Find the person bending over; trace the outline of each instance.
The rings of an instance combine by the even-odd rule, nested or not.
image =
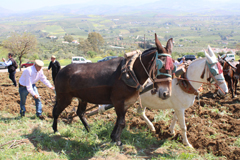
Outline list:
[[[42,105],[38,91],[36,85],[35,85],[39,80],[45,84],[45,85],[53,90],[55,89],[47,79],[43,72],[42,68],[44,65],[43,61],[39,60],[35,60],[35,64],[32,66],[24,70],[19,80],[19,85],[20,103],[20,113],[21,117],[25,116],[26,109],[25,108],[26,99],[29,92],[34,98],[36,107],[36,114],[40,119],[44,119],[44,117],[42,115]]]

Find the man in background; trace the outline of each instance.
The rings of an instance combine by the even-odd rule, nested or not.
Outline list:
[[[8,58],[9,58],[7,62],[3,57],[2,59],[5,64],[5,66],[7,66],[9,74],[9,77],[12,81],[14,86],[16,87],[17,85],[15,78],[16,71],[17,67],[17,65],[16,61],[12,58],[13,56],[13,54],[12,53],[8,53]]]
[[[43,61],[39,60],[35,60],[35,64],[32,66],[24,70],[19,80],[19,85],[20,103],[20,111],[21,117],[25,116],[26,109],[25,108],[26,99],[29,92],[32,95],[35,100],[36,108],[36,114],[40,119],[44,119],[44,117],[42,115],[42,104],[40,100],[40,98],[36,85],[35,85],[39,80],[43,82],[45,85],[53,90],[55,89],[47,79],[43,72],[42,68],[44,65]]]
[[[181,59],[180,64],[184,64],[185,62],[185,57],[182,57],[182,61]]]
[[[57,61],[55,56],[53,54],[51,57],[51,61],[48,67],[48,74],[50,70],[52,67],[52,78],[53,82],[55,82],[55,78],[57,74],[61,68],[60,63]]]

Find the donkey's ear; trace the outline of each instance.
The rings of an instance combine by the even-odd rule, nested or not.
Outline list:
[[[212,61],[212,60],[209,54],[205,51],[205,55],[207,59],[207,60],[211,65]]]
[[[167,43],[166,47],[165,47],[169,54],[171,54],[173,49],[173,38],[170,38]]]
[[[155,32],[155,42],[157,49],[159,53],[164,53],[165,49],[160,42],[157,37],[157,35]]]
[[[221,59],[225,60],[225,59],[227,55],[226,55]]]
[[[211,57],[213,56],[216,57],[209,44],[208,47],[208,52]]]

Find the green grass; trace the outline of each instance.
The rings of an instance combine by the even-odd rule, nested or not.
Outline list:
[[[111,143],[110,135],[115,123],[96,118],[89,124],[91,128],[90,133],[86,132],[81,122],[78,123],[66,124],[60,120],[58,124],[58,128],[61,135],[54,134],[52,128],[52,119],[40,120],[34,115],[28,114],[23,118],[1,111],[0,114],[0,137],[1,135],[0,144],[0,159],[88,159],[93,157],[98,158],[106,158],[121,154],[127,155],[130,159],[138,159],[142,157],[150,157],[147,159],[205,159],[205,157],[212,159],[217,158],[210,154],[212,153],[201,156],[195,150],[185,146],[177,141],[173,140],[158,140],[148,132],[137,129],[128,130],[124,128],[121,138],[124,145],[121,147],[116,146],[115,143]],[[149,153],[149,148],[154,149],[153,152]],[[158,153],[158,149],[163,151]]]
[[[172,119],[173,118],[170,113],[174,110],[173,109],[170,109],[166,110],[158,110],[157,114],[155,114],[154,121],[155,122],[157,122],[161,120],[167,121],[166,122]],[[165,124],[168,125],[167,123]]]

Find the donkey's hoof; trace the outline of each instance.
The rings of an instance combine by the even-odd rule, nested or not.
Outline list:
[[[191,148],[195,148],[188,142],[182,143],[186,146]]]
[[[56,131],[54,133],[55,135],[59,135],[60,136],[61,135],[60,132]]]
[[[191,148],[194,148],[191,144],[187,144],[189,145],[185,145]]]
[[[117,141],[116,144],[118,146],[122,146],[122,142],[121,141]]]
[[[151,130],[151,135],[155,135],[156,134],[156,130]]]
[[[172,136],[175,136],[175,131],[170,131],[170,135]]]

